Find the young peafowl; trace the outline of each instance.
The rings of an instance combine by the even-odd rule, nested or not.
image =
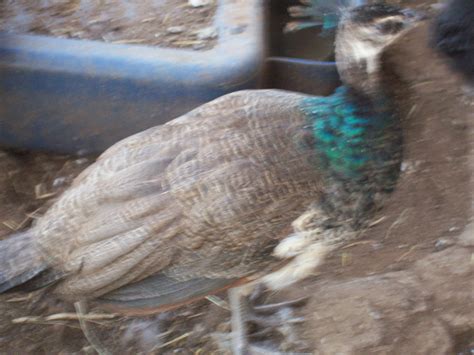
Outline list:
[[[400,169],[402,153],[402,134],[399,120],[384,81],[381,55],[386,47],[415,23],[417,18],[394,6],[374,5],[354,8],[343,13],[336,40],[337,63],[344,85],[328,97],[317,97],[276,90],[253,90],[236,92],[214,100],[166,124],[146,130],[117,143],[102,154],[28,231],[0,242],[0,291],[22,291],[49,286],[49,291],[71,301],[95,300],[129,313],[142,314],[169,309],[234,286],[230,294],[235,353],[242,354],[248,350],[242,301],[249,288],[242,285],[259,279],[272,289],[282,288],[310,274],[330,250],[356,235],[356,231],[365,226],[386,195],[394,189]]]

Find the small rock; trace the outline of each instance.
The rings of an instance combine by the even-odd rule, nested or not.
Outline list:
[[[212,3],[212,0],[188,0],[188,4],[193,7],[201,7],[209,5]]]
[[[461,228],[456,226],[452,226],[454,227],[451,227],[447,230],[450,232],[456,232],[461,230]]]
[[[403,172],[408,173],[412,173],[417,171],[421,163],[421,161],[405,161],[401,163],[400,170]]]
[[[81,159],[77,159],[73,162],[77,165],[80,166],[88,163],[88,159],[86,158],[79,158]]]
[[[66,177],[58,177],[53,180],[52,186],[55,188],[63,186],[66,182],[67,181]]]
[[[197,38],[201,40],[213,39],[217,37],[218,35],[217,29],[216,28],[211,26],[212,27],[207,27],[200,30],[196,31]]]
[[[184,26],[172,26],[167,28],[167,32],[173,34],[178,34],[184,32],[185,29]]]
[[[436,251],[440,251],[445,249],[452,245],[453,245],[453,241],[448,239],[443,238],[439,238],[435,243],[435,249]]]

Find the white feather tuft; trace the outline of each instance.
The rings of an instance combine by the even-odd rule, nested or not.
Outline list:
[[[323,243],[315,243],[307,247],[304,252],[298,255],[282,268],[274,272],[263,277],[262,282],[269,288],[273,290],[278,290],[289,286],[311,275],[317,266],[318,267],[323,262],[326,256],[333,248],[330,246]]]
[[[277,257],[282,259],[289,258],[296,256],[304,252],[304,249],[311,245],[314,240],[314,232],[298,232],[300,233],[293,234],[286,238],[281,241],[275,248],[272,254]]]

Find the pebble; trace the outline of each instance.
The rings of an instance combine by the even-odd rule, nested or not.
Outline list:
[[[201,7],[206,6],[212,3],[212,0],[188,0],[188,4],[193,7]]]
[[[421,163],[421,161],[405,161],[401,163],[400,170],[405,173],[412,173],[417,171]]]
[[[185,29],[184,26],[172,26],[167,28],[167,32],[173,34],[178,34],[184,32]]]
[[[445,249],[452,245],[453,243],[453,241],[448,239],[443,238],[439,238],[435,243],[435,249],[436,251],[440,251]]]
[[[55,188],[60,187],[64,185],[65,185],[66,181],[67,181],[66,177],[58,177],[53,180],[52,186]]]
[[[75,164],[79,166],[82,165],[86,164],[90,161],[86,158],[79,158],[81,159],[76,159],[74,162]]]
[[[213,39],[217,37],[218,35],[217,29],[215,27],[211,26],[212,27],[207,27],[200,30],[196,31],[197,38],[201,40]]]

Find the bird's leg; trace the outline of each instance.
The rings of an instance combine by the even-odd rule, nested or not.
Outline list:
[[[234,355],[249,355],[249,347],[246,316],[248,315],[249,307],[247,298],[250,294],[254,285],[250,283],[243,286],[232,288],[228,291],[229,297],[229,304],[231,309],[232,345],[232,350]]]
[[[279,258],[290,260],[283,267],[267,275],[260,279],[261,283],[273,290],[282,289],[312,274],[317,267],[322,263],[325,257],[335,246],[326,240],[333,240],[338,236],[339,228],[328,229],[321,221],[328,221],[327,217],[319,205],[315,205],[293,223],[295,233],[282,240],[273,251],[273,255]],[[249,353],[250,349],[255,353],[262,353],[250,344],[248,339],[247,322],[251,322],[262,326],[264,332],[277,330],[285,338],[297,339],[293,330],[294,323],[301,323],[304,319],[294,317],[291,308],[300,304],[305,300],[300,299],[275,305],[251,306],[248,299],[248,295],[254,301],[260,297],[251,294],[256,285],[252,283],[229,290],[229,301],[232,312],[231,324],[232,328],[232,347],[234,354],[244,355]],[[257,293],[263,293],[257,285]]]
[[[231,341],[233,354],[241,355],[256,354],[281,354],[274,349],[268,349],[261,346],[252,345],[249,341],[248,322],[251,322],[263,329],[263,330],[251,335],[253,337],[269,333],[276,330],[285,337],[290,337],[289,342],[292,342],[296,337],[293,331],[293,324],[303,322],[302,318],[294,317],[290,307],[296,307],[302,305],[306,299],[300,298],[296,300],[267,305],[255,306],[251,304],[263,293],[264,285],[252,283],[229,290],[229,302],[232,313],[231,319],[232,333],[232,337]]]
[[[111,354],[103,345],[97,337],[91,330],[87,323],[87,322],[84,318],[88,311],[87,308],[87,302],[82,300],[75,303],[74,304],[75,309],[78,316],[80,326],[82,331],[83,331],[84,335],[89,343],[99,355],[107,355]]]

